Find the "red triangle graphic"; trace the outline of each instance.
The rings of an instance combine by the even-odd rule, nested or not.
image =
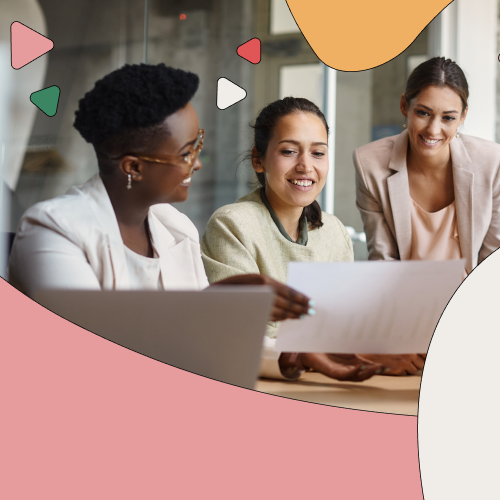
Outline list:
[[[254,64],[258,64],[261,59],[261,43],[259,38],[254,38],[241,45],[237,49],[237,54],[241,57],[245,59]]]
[[[54,45],[51,40],[19,22],[13,22],[11,26],[11,64],[14,69],[19,69],[51,50]]]

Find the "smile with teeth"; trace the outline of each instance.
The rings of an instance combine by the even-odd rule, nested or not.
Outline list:
[[[182,185],[189,185],[191,182],[191,177],[188,177],[188,178],[184,180],[181,184]]]
[[[289,182],[291,182],[293,184],[305,187],[311,186],[314,182],[315,181],[309,180],[289,180]]]
[[[425,137],[421,136],[424,141],[425,142],[429,144],[435,144],[441,140],[436,140],[426,139]]]

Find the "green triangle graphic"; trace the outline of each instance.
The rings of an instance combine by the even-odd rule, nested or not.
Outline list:
[[[60,88],[56,86],[53,86],[37,91],[31,94],[30,99],[32,103],[48,116],[52,117],[56,114],[59,100],[60,92]]]

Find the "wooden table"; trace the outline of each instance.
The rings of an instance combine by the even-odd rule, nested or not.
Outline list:
[[[417,415],[419,392],[421,376],[403,376],[399,377],[385,376],[375,376],[368,380],[360,383],[336,381],[318,373],[306,373],[297,381],[286,381],[263,379],[257,381],[255,389],[262,392],[304,401],[346,408],[407,415]]]

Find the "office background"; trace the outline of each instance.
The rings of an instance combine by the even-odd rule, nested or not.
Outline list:
[[[335,102],[334,162],[332,171],[334,212],[344,224],[361,234],[363,227],[355,202],[354,170],[351,157],[355,148],[376,139],[400,133],[403,121],[398,104],[408,75],[417,64],[434,55],[444,55],[457,61],[468,75],[483,75],[475,80],[469,79],[471,94],[469,115],[463,132],[498,141],[500,133],[497,95],[500,91],[497,75],[499,45],[498,0],[456,0],[431,22],[402,54],[378,68],[355,73],[329,72],[336,82],[329,95],[325,83],[327,71],[298,29],[284,0],[61,0],[2,0],[2,13],[8,13],[0,23],[0,57],[5,56],[10,37],[10,23],[16,19],[54,40],[54,49],[18,72],[10,68],[4,72],[3,95],[9,109],[4,121],[0,158],[4,180],[1,231],[15,231],[22,213],[34,203],[60,195],[73,185],[83,183],[98,170],[92,147],[83,140],[72,125],[78,101],[97,79],[127,63],[163,63],[197,73],[202,83],[192,102],[206,131],[205,145],[201,157],[203,168],[195,177],[188,200],[176,207],[188,215],[202,234],[211,214],[220,206],[231,203],[248,192],[254,179],[250,166],[240,161],[250,145],[252,131],[249,126],[261,108],[275,99],[289,95],[307,97],[325,109],[327,98]],[[216,106],[216,86],[218,77],[225,77],[247,90],[247,98],[222,112]],[[49,119],[29,102],[29,93],[53,85],[60,86],[61,94],[57,115]],[[236,55],[236,48],[255,36],[262,41],[262,60],[254,66]],[[355,257],[364,260],[367,255],[365,242],[355,237]],[[22,70],[24,84],[19,83]],[[326,207],[325,198],[318,200]]]

